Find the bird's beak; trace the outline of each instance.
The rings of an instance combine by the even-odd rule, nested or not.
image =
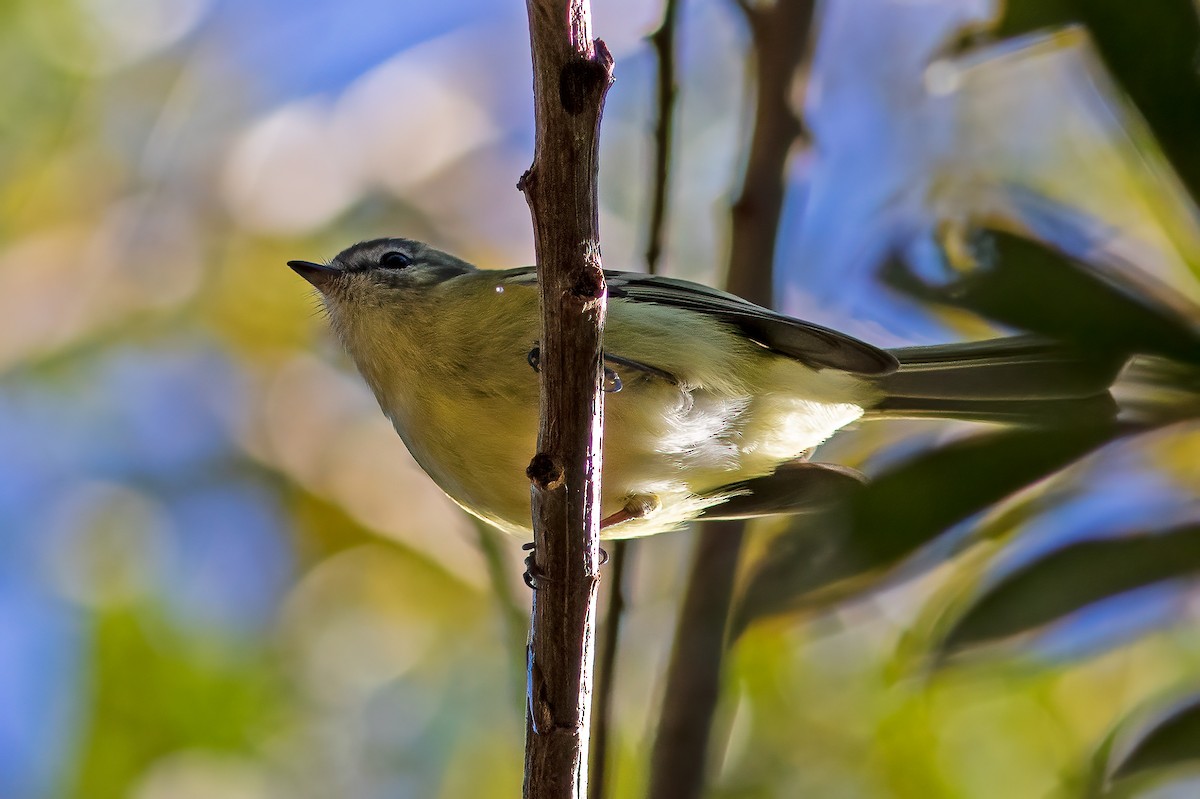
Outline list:
[[[300,260],[292,260],[287,262],[292,269],[316,288],[323,291],[338,272],[336,268],[326,265]]]

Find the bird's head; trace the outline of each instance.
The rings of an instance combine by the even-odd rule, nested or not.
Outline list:
[[[385,305],[454,277],[475,270],[470,264],[418,241],[400,238],[385,238],[362,242],[349,247],[325,264],[299,260],[288,261],[288,265],[318,289],[331,311],[349,305]]]
[[[327,263],[293,260],[287,264],[317,289],[334,329],[370,382],[388,364],[407,357],[415,363],[421,349],[420,332],[432,313],[445,312],[444,303],[430,302],[440,293],[433,290],[450,279],[477,271],[471,264],[417,241],[400,238],[387,238],[362,242],[349,247]]]

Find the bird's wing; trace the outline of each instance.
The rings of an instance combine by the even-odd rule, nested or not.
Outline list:
[[[804,461],[793,461],[781,465],[772,474],[726,486],[711,493],[716,494],[736,492],[734,496],[721,503],[708,507],[699,518],[706,519],[745,519],[778,514],[793,514],[821,510],[843,500],[863,486],[865,479],[858,471],[842,466]]]
[[[660,276],[605,270],[610,298],[664,305],[704,314],[736,328],[752,341],[815,368],[827,368],[869,376],[880,376],[896,371],[896,358],[883,350],[834,330],[776,313],[737,296],[695,283]],[[539,278],[533,265],[506,271],[505,281],[531,287]]]
[[[687,281],[645,274],[605,271],[609,296],[637,303],[650,303],[683,309],[710,316],[737,329],[750,339],[765,347],[815,368],[832,368],[847,372],[870,376],[889,374],[897,369],[897,360],[888,352],[836,331],[774,312],[731,294]],[[523,267],[507,271],[506,281],[526,285],[536,284],[535,267]]]
[[[815,368],[832,368],[861,375],[882,375],[892,373],[897,367],[897,360],[887,352],[839,332],[777,313],[731,294],[686,281],[642,274],[611,272],[607,273],[609,296],[633,301],[667,305],[711,316],[736,328],[757,343]]]

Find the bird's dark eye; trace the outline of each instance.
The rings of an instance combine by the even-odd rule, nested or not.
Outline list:
[[[379,262],[380,266],[386,268],[401,269],[410,266],[413,262],[411,256],[399,251],[391,251],[386,253],[381,257]]]

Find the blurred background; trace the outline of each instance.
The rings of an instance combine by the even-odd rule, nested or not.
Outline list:
[[[486,0],[391,4],[369,0],[11,0],[0,4],[0,467],[0,798],[273,799],[280,797],[512,797],[522,772],[525,592],[519,543],[478,527],[439,493],[412,461],[326,328],[310,288],[283,264],[290,258],[321,260],[360,239],[396,234],[428,241],[486,267],[509,267],[533,260],[528,210],[514,183],[533,157],[531,78],[524,3]],[[964,310],[932,309],[879,282],[876,267],[895,256],[933,282],[945,275],[938,233],[976,213],[1007,221],[1074,254],[1117,253],[1182,303],[1197,302],[1196,142],[1161,120],[1195,123],[1195,93],[1150,71],[1132,86],[1111,76],[1113,56],[1129,52],[1182,59],[1195,82],[1194,6],[1187,1],[1108,22],[1103,59],[1088,29],[1064,28],[1077,4],[939,0],[828,0],[818,5],[811,64],[796,89],[814,143],[792,159],[776,284],[782,309],[889,346],[989,336],[997,328]],[[1200,682],[1196,595],[1178,579],[1079,613],[1010,653],[934,674],[915,663],[937,598],[980,569],[969,557],[811,618],[782,615],[742,636],[727,674],[716,797],[1036,797],[1066,795],[1102,737],[1131,709]],[[678,29],[680,89],[664,273],[718,285],[753,98],[746,93],[747,30],[731,0],[684,0]],[[1200,427],[1185,424],[1137,441],[1116,441],[1039,499],[1047,511],[1008,521],[1029,528],[1008,562],[1027,562],[1066,540],[1198,518]],[[594,29],[617,58],[602,127],[601,222],[606,267],[642,270],[656,61],[644,37],[659,24],[659,2],[593,0]],[[618,677],[614,796],[637,796],[692,536],[685,532],[639,543]],[[963,425],[905,423],[849,430],[821,455],[871,472],[965,432]],[[1143,795],[1194,796],[1200,787],[1185,778]],[[1171,22],[1182,7],[1193,27]]]

